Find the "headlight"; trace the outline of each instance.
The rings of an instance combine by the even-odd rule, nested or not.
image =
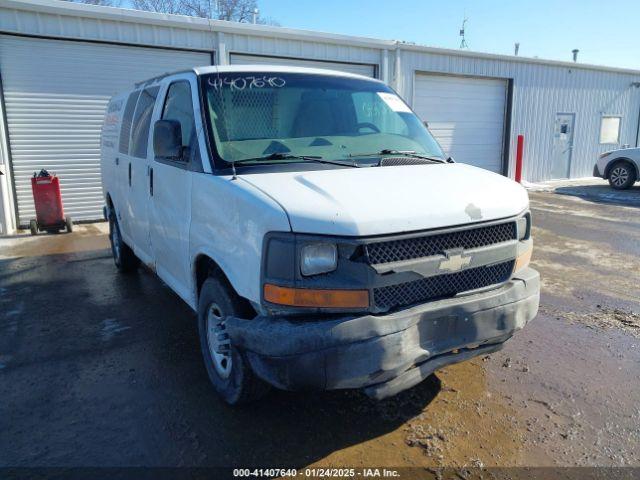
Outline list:
[[[531,215],[529,211],[521,217],[517,219],[517,231],[519,243],[518,244],[518,252],[514,268],[514,272],[517,272],[529,266],[532,253],[533,241],[531,238]]]
[[[304,246],[301,250],[301,272],[304,276],[308,276],[326,273],[336,270],[337,266],[337,248],[335,244],[325,243],[313,243]]]
[[[600,159],[605,157],[611,154],[613,152],[605,152],[599,155],[599,157]]]
[[[521,217],[517,219],[517,230],[518,240],[522,241],[530,238],[531,230],[531,214],[528,212]]]

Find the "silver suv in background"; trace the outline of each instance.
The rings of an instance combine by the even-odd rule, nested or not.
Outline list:
[[[610,185],[615,189],[627,189],[640,179],[640,148],[625,148],[602,153],[594,167],[593,176],[600,177],[608,180]]]

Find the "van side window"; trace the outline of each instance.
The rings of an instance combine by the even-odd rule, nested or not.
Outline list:
[[[169,88],[166,99],[162,115],[162,119],[167,120],[176,120],[181,124],[182,140],[182,145],[190,148],[197,145],[194,124],[195,126],[194,113],[191,92],[191,88],[189,82],[181,81],[172,84]]]
[[[146,158],[150,126],[153,109],[159,89],[157,86],[145,89],[140,94],[132,125],[131,146],[131,155],[140,158]]]
[[[132,119],[137,101],[140,93],[140,91],[134,91],[129,95],[123,116],[119,140],[119,152],[123,154],[128,154],[130,135],[131,131]]]

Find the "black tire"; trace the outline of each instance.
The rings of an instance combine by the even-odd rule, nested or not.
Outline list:
[[[32,219],[31,221],[30,219],[30,234],[34,236],[38,234],[38,228],[37,221]]]
[[[140,264],[140,260],[135,255],[133,251],[129,246],[125,244],[121,236],[118,223],[114,213],[112,212],[109,218],[109,225],[110,229],[109,236],[114,262],[118,270],[123,273],[128,273],[135,272]]]
[[[204,283],[200,291],[198,306],[198,324],[201,348],[206,369],[215,390],[226,403],[233,405],[248,403],[265,395],[270,387],[253,373],[245,354],[230,343],[224,329],[224,319],[228,316],[240,316],[243,311],[243,306],[239,298],[226,283],[215,276],[210,276]],[[212,320],[209,316],[211,311],[215,311],[214,319],[221,319],[215,334],[218,339],[223,338],[227,343],[218,355],[225,356],[227,360],[214,360],[211,342],[209,338],[214,329],[210,328]],[[224,368],[229,368],[225,373]]]
[[[67,233],[72,233],[73,231],[73,222],[71,217],[67,216],[66,218],[65,216],[65,221]]]
[[[618,190],[622,190],[630,188],[636,182],[636,173],[634,168],[628,161],[618,161],[612,165],[608,173],[608,180],[611,187]]]

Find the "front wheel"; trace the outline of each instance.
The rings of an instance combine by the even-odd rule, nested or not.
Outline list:
[[[622,161],[624,162],[619,162],[613,165],[609,173],[608,178],[609,183],[612,188],[620,190],[630,188],[636,180],[635,170],[629,163]]]
[[[73,222],[71,217],[67,216],[66,218],[65,216],[65,221],[67,233],[72,233],[73,231]]]
[[[34,236],[38,234],[38,228],[37,221],[33,219],[31,220],[30,221],[30,234]]]
[[[245,355],[232,344],[225,327],[226,318],[230,316],[238,316],[242,310],[239,297],[225,283],[215,276],[211,276],[206,280],[201,288],[198,305],[198,323],[201,348],[206,369],[209,377],[216,391],[225,402],[231,405],[246,403],[258,399],[269,390],[269,386],[254,374]]]
[[[114,262],[118,270],[123,273],[129,273],[135,271],[138,267],[140,262],[130,247],[123,242],[120,230],[115,213],[112,212],[109,217],[109,224],[110,230],[109,235]]]

